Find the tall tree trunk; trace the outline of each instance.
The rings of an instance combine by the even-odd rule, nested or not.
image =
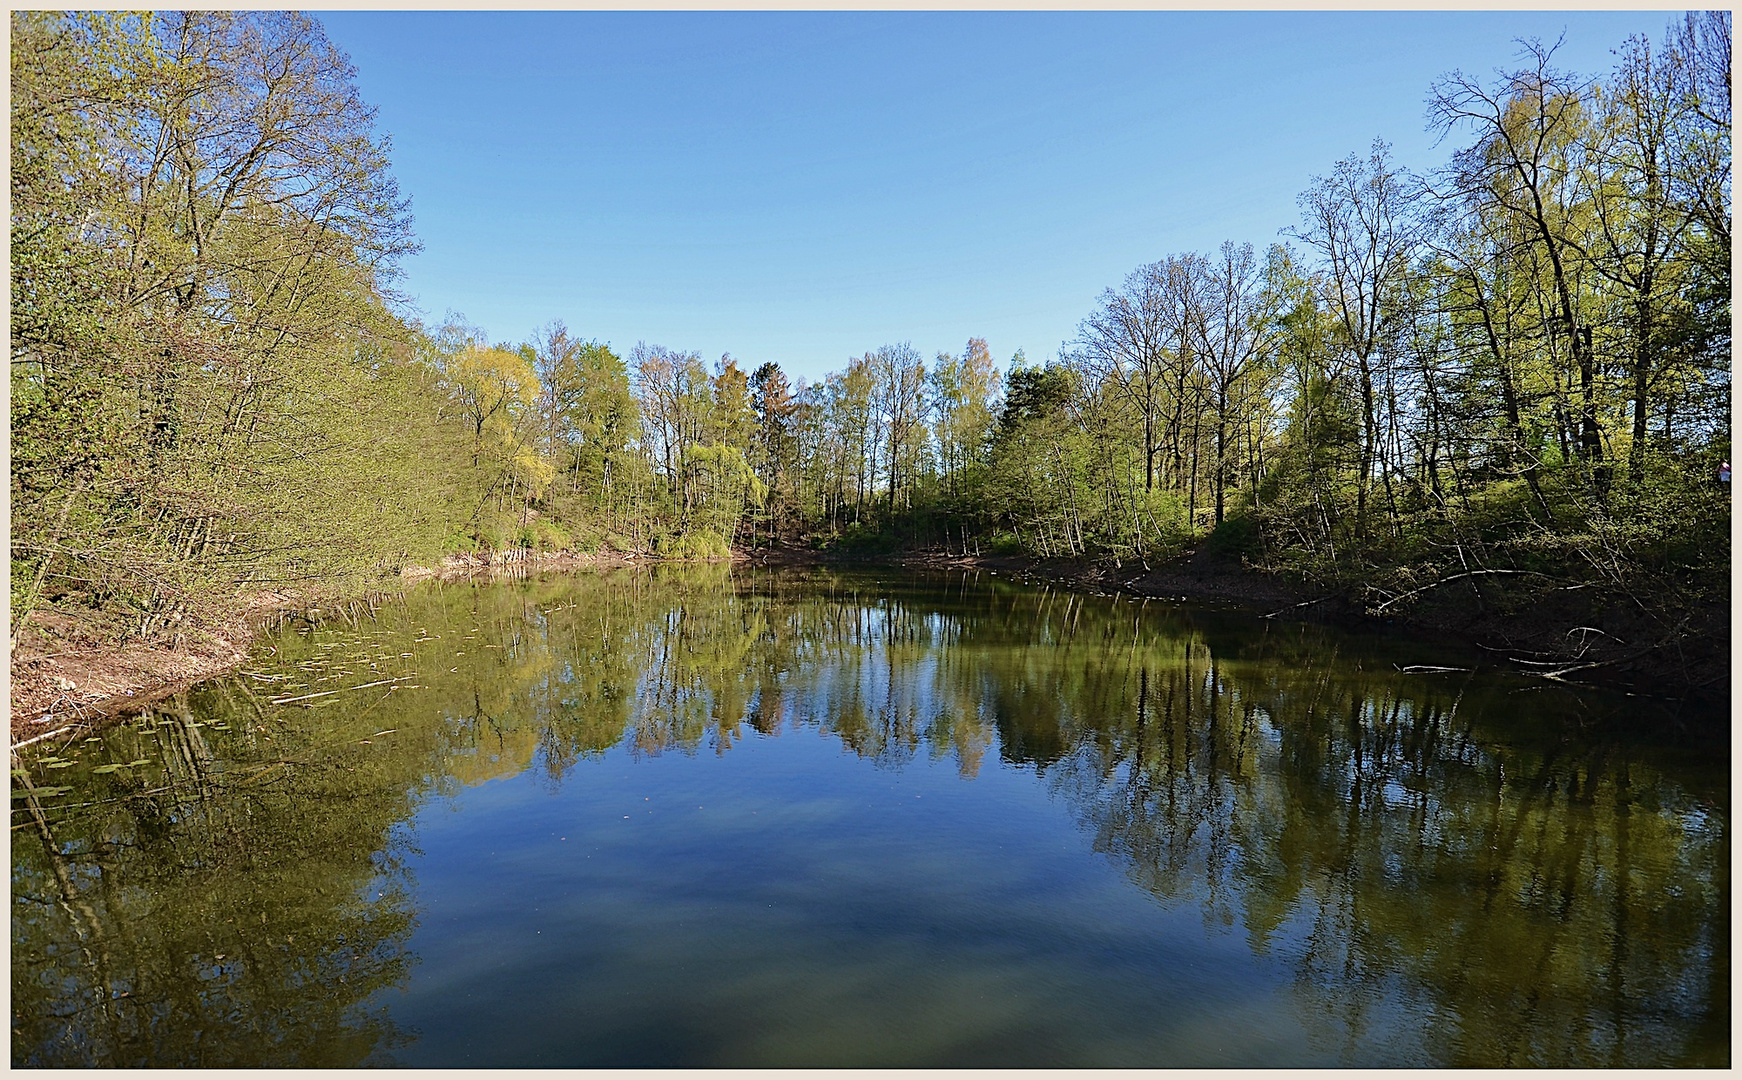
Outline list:
[[[1648,403],[1649,378],[1652,367],[1651,339],[1652,321],[1648,296],[1650,280],[1648,276],[1641,286],[1641,296],[1637,303],[1637,328],[1633,368],[1633,408],[1632,441],[1629,450],[1629,482],[1637,487],[1643,480],[1645,451],[1647,442],[1649,410]]]

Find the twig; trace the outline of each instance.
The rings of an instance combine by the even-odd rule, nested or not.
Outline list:
[[[268,699],[270,704],[279,705],[328,696],[351,690],[361,689],[403,681],[416,676],[415,672],[406,675],[334,690],[284,698],[278,698]]]
[[[72,722],[66,725],[54,728],[31,738],[11,744],[11,749],[14,753],[20,748],[50,739],[72,733],[72,737],[76,738],[79,733],[89,728],[89,724],[84,720],[75,718]]]

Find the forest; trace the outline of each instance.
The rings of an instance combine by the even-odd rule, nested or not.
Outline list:
[[[1518,608],[1575,594],[1586,612],[1625,607],[1656,644],[1728,627],[1730,514],[1730,13],[1670,17],[1661,39],[1618,42],[1613,70],[1589,76],[1559,69],[1552,44],[1524,42],[1507,74],[1423,73],[1427,122],[1450,152],[1443,167],[1414,172],[1380,139],[1300,180],[1299,214],[1269,247],[1234,238],[1209,252],[1162,252],[1105,290],[1055,357],[999,361],[981,337],[928,359],[907,342],[874,344],[820,381],[793,380],[778,366],[642,342],[618,348],[554,320],[527,341],[496,341],[456,313],[429,320],[401,295],[403,260],[417,249],[409,205],[349,61],[310,15],[283,12],[19,13],[12,12],[11,634],[34,612],[57,611],[110,639],[172,637],[262,588],[353,594],[450,555],[548,551],[709,558],[773,544],[865,556],[924,551],[1150,563],[1202,548],[1394,615],[1430,601]]]

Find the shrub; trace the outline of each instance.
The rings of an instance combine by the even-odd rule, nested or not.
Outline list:
[[[1231,558],[1244,558],[1255,555],[1261,550],[1261,534],[1257,522],[1250,514],[1237,512],[1224,518],[1223,522],[1205,537],[1203,549],[1213,554]]]

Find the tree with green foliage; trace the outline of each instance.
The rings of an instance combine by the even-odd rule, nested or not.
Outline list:
[[[967,495],[970,473],[982,464],[999,405],[1000,381],[998,369],[984,338],[971,338],[960,358],[940,352],[929,375],[930,395],[940,470],[949,499],[959,502]],[[1012,366],[1020,366],[1019,358]]]
[[[799,447],[796,429],[798,407],[786,377],[777,363],[769,362],[756,368],[749,380],[751,405],[756,421],[755,435],[750,448],[750,461],[768,490],[773,506],[777,530],[797,495],[794,486]]]
[[[416,336],[391,310],[396,261],[413,248],[406,209],[349,63],[309,17],[294,13],[18,13],[12,15],[12,230],[13,630],[43,600],[81,605],[141,634],[180,625],[243,585],[365,577],[433,545],[427,517],[380,524],[358,520],[418,501],[404,490],[424,473],[408,437],[424,427],[426,381],[407,349]],[[383,402],[379,427],[356,413],[356,401]]]

